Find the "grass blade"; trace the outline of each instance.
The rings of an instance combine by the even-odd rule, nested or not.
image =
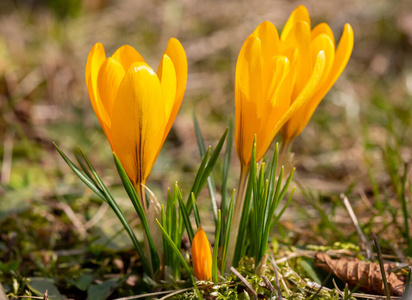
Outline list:
[[[212,278],[213,282],[218,282],[218,270],[217,266],[218,262],[218,256],[219,242],[221,227],[221,212],[222,211],[218,210],[218,218],[215,235],[215,240],[213,252],[212,263]]]
[[[235,190],[233,190],[231,200],[228,211],[228,216],[226,221],[226,225],[224,232],[224,237],[222,242],[223,246],[222,257],[222,261],[221,272],[224,273],[226,263],[228,247],[230,238],[230,233],[234,208]]]
[[[253,145],[250,170],[249,173],[249,177],[246,190],[241,217],[238,230],[238,235],[236,240],[235,249],[232,265],[236,267],[242,255],[241,253],[244,247],[244,239],[246,234],[246,230],[249,219],[250,206],[252,194],[253,187],[256,175],[256,166],[255,168],[256,162],[256,136],[255,136]]]
[[[108,203],[119,219],[123,225],[125,229],[132,241],[141,259],[145,271],[151,274],[154,272],[149,266],[146,258],[143,251],[138,242],[136,237],[127,220],[117,203],[114,199],[90,162],[87,157],[82,151],[79,146],[80,155],[81,154],[88,166],[92,174],[95,178],[107,200]]]
[[[211,201],[212,209],[215,221],[215,225],[218,217],[217,213],[218,209],[215,184],[212,173],[207,177],[207,181],[209,193]],[[204,140],[200,129],[196,115],[193,112],[193,117],[195,129],[199,150],[201,157],[205,156],[206,150],[204,144]]]
[[[226,228],[227,198],[227,187],[229,175],[231,155],[233,140],[233,129],[234,127],[232,117],[229,121],[229,127],[227,139],[226,143],[226,147],[224,159],[222,175],[221,198],[221,210],[222,216],[221,220],[222,224],[222,228]],[[222,231],[221,243],[224,241],[223,237],[224,231]]]
[[[120,177],[124,187],[140,219],[145,233],[148,240],[152,261],[152,266],[154,271],[158,270],[160,266],[160,262],[157,250],[151,235],[148,224],[146,216],[144,212],[143,207],[133,186],[122,165],[116,154],[113,152],[114,161]]]
[[[195,280],[192,273],[191,273],[190,269],[182,255],[176,245],[175,245],[170,237],[164,228],[160,223],[158,220],[156,220],[161,230],[164,237],[170,248],[171,248],[175,255],[179,260],[182,265],[190,277],[199,298],[199,299],[203,299],[203,298],[200,292],[197,287]]]
[[[58,147],[54,142],[53,144],[66,163],[79,178],[82,181],[96,194],[104,201],[107,202],[107,200],[103,193],[103,192],[94,180],[93,180],[86,174],[80,170],[79,170],[77,166],[73,164],[73,163]]]
[[[375,233],[372,233],[372,236],[374,240],[376,249],[377,249],[378,262],[379,262],[382,279],[384,286],[384,288],[386,295],[387,300],[390,300],[391,298],[385,271],[383,262],[382,255],[378,239]]]
[[[189,215],[192,209],[191,193],[194,193],[198,191],[200,184],[200,182],[205,171],[206,166],[207,164],[211,149],[209,145],[208,149],[203,157],[202,161],[200,165],[190,192],[187,200],[186,209]]]
[[[191,193],[191,197],[193,209],[196,223],[197,227],[198,229],[201,223],[200,217],[195,196],[194,197],[194,193]]]
[[[198,189],[195,193],[195,195],[197,198],[203,186],[204,186],[216,163],[221,151],[228,132],[228,128],[226,128],[223,134],[215,148],[213,152],[211,153],[210,158],[206,166]]]
[[[184,204],[180,190],[178,190],[177,198],[179,203],[179,208],[182,214],[183,219],[187,232],[190,242],[191,245],[194,237],[194,234],[192,226],[190,221],[189,216],[187,212],[186,207]]]
[[[404,220],[404,228],[405,226],[404,233],[404,237],[406,238],[407,244],[407,254],[408,256],[412,256],[412,241],[410,237],[409,230],[409,221],[408,223],[409,215],[408,213],[405,192],[405,188],[407,176],[407,172],[408,166],[406,163],[404,167],[404,172],[401,181],[401,194],[402,208]]]

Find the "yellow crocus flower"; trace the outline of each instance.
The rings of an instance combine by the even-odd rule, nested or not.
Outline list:
[[[209,242],[205,233],[203,229],[200,227],[194,237],[192,243],[192,263],[195,277],[199,280],[211,280],[212,276],[212,256]]]
[[[180,107],[184,95],[187,79],[187,61],[185,51],[177,39],[172,38],[169,41],[156,73],[133,47],[126,45],[119,48],[112,56],[107,58],[102,44],[98,43],[92,48],[89,54],[86,67],[86,81],[92,106],[99,121],[113,150],[119,158],[127,174],[137,191],[141,192],[141,184],[145,183],[156,160],[166,137],[169,132]],[[143,204],[146,210],[146,204],[143,200]]]
[[[313,68],[315,63],[315,57],[319,51],[324,51],[326,60],[324,73],[318,84],[314,94],[297,111],[282,128],[282,139],[283,147],[287,146],[292,140],[300,134],[307,124],[320,102],[336,81],[343,71],[348,62],[352,52],[354,40],[353,31],[349,24],[345,24],[343,32],[336,50],[335,49],[335,40],[331,29],[326,23],[322,23],[311,29],[311,23],[308,11],[304,6],[299,6],[293,11],[284,28],[281,35],[280,40],[281,49],[286,53],[291,53],[294,49],[298,49],[297,59],[296,60],[298,73],[297,71],[292,98],[292,102],[295,95],[299,93],[309,76],[309,70]],[[299,31],[299,36],[295,33]]]
[[[308,10],[303,6],[299,6],[292,13],[284,27],[280,38],[274,25],[267,21],[260,24],[244,43],[241,50],[237,61],[235,81],[235,99],[236,115],[235,140],[237,152],[241,165],[241,171],[229,244],[227,266],[231,265],[244,198],[251,159],[253,141],[256,136],[256,160],[259,161],[267,151],[277,133],[282,129],[283,147],[299,134],[306,125],[318,104],[339,76],[348,62],[353,46],[353,33],[350,25],[346,24],[341,40],[336,51],[332,32],[328,25],[324,23],[318,25],[312,31]]]
[[[235,137],[237,153],[242,165],[242,171],[246,172],[250,164],[253,141],[256,134],[256,159],[260,160],[266,152],[273,139],[282,127],[291,117],[300,108],[313,96],[323,75],[327,58],[321,48],[314,56],[314,64],[305,64],[307,75],[301,83],[302,87],[297,94],[294,88],[296,74],[304,68],[296,63],[299,57],[298,49],[283,51],[276,28],[271,22],[263,22],[256,29],[245,41],[241,50],[237,61],[235,83],[235,106],[236,116]],[[299,37],[299,29],[293,29],[293,34]]]

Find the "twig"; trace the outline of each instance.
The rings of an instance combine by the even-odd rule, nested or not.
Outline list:
[[[366,299],[370,299],[377,300],[384,299],[387,297],[383,297],[379,295],[366,294],[362,293],[351,293],[351,296],[355,298],[360,297],[358,298]],[[344,295],[337,285],[334,279],[332,280],[336,291],[343,297],[344,297]],[[405,300],[401,297],[396,297],[394,296],[390,299],[395,300]]]
[[[178,291],[173,292],[159,299],[159,300],[163,300],[173,296],[179,294],[183,292],[182,290],[178,290]]]
[[[279,276],[278,274],[276,262],[274,258],[273,252],[274,251],[270,250],[271,256],[270,255],[270,260],[274,269],[275,276],[277,288],[278,290],[278,299],[281,300],[282,300],[281,292],[280,287],[279,280]]]
[[[184,288],[186,289],[182,289],[174,291],[163,291],[151,293],[146,293],[148,294],[129,296],[127,297],[117,298],[113,300],[128,300],[144,298],[152,296],[156,296],[166,294],[174,293],[179,292],[179,293],[191,290],[192,288]]]
[[[168,295],[160,299],[167,299],[167,297],[178,294],[184,292],[189,291],[193,289],[193,287],[191,288],[187,288],[175,290],[163,291],[156,292],[143,294],[144,295],[137,295],[119,298],[113,299],[116,300],[130,300],[144,298],[152,296],[156,296],[161,295],[168,294]],[[208,288],[215,285],[228,284],[232,283],[230,282],[232,281],[227,281],[225,282],[213,283],[206,286],[199,286],[199,289]]]
[[[1,175],[0,182],[5,185],[9,183],[11,171],[12,163],[14,137],[14,133],[12,132],[7,132],[4,139],[4,148],[2,164]]]
[[[2,286],[0,282],[0,300],[6,300],[8,299],[5,292],[4,291],[3,287]]]
[[[265,283],[266,286],[270,291],[272,294],[275,290],[269,279],[264,275],[261,276],[261,277]]]
[[[58,202],[54,204],[53,205],[57,208],[63,210],[64,212],[71,221],[74,226],[77,230],[79,234],[81,237],[85,237],[86,233],[86,229],[84,225],[74,212],[70,206],[66,203],[62,202]]]
[[[84,224],[85,229],[87,230],[91,228],[99,222],[104,216],[109,206],[107,203],[103,202],[100,206],[98,210],[94,216],[88,221]]]
[[[324,287],[334,273],[334,272],[333,268],[329,273],[328,275],[322,283],[319,288],[316,292],[316,293],[311,296],[310,299],[316,299],[316,297],[319,293]]]
[[[257,293],[246,279],[232,266],[231,265],[230,269],[245,285],[250,291],[254,296],[254,299],[257,299]]]
[[[378,259],[380,267],[381,275],[382,273],[382,278],[384,285],[385,292],[386,294],[387,300],[389,300],[391,299],[390,292],[388,286],[385,269],[384,270],[384,265],[383,261],[380,247],[377,236],[376,237],[375,233],[372,233],[372,234],[375,244],[377,251]]]
[[[354,212],[346,195],[342,193],[341,195],[340,193],[340,197],[344,204],[355,227],[363,245],[364,245],[366,252],[366,258],[369,260],[373,260],[374,256],[372,250],[370,246],[370,243],[363,232],[361,228]]]

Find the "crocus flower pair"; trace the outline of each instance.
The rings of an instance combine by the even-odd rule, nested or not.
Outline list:
[[[319,103],[335,82],[347,64],[353,48],[353,33],[350,25],[346,24],[339,44],[336,49],[333,33],[327,24],[321,23],[312,29],[308,12],[304,6],[299,6],[291,14],[280,36],[272,23],[264,22],[246,39],[238,57],[235,80],[235,98],[236,116],[235,137],[237,153],[242,167],[241,183],[246,184],[247,171],[250,166],[253,141],[256,135],[256,159],[260,160],[266,152],[278,132],[282,132],[282,144],[287,145],[303,130]],[[86,81],[93,108],[113,150],[117,155],[136,190],[141,192],[141,185],[145,183],[180,107],[185,90],[187,78],[187,59],[183,48],[177,39],[171,39],[159,65],[157,73],[145,63],[141,55],[131,46],[123,46],[107,59],[102,44],[96,44],[89,53],[86,69]],[[211,279],[211,265],[210,246],[202,229],[194,238],[192,251],[195,276],[199,279]],[[238,195],[236,203],[229,247],[229,254],[232,250],[237,234],[236,216],[240,216],[243,197]],[[143,200],[143,205],[146,211],[146,204]]]

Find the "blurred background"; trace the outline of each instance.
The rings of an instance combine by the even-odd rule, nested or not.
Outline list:
[[[85,237],[116,248],[128,245],[128,238],[109,239],[121,226],[104,204],[85,187],[65,164],[53,146],[54,141],[67,154],[79,144],[90,159],[125,210],[131,207],[117,177],[109,145],[92,109],[85,84],[84,73],[88,52],[97,41],[103,44],[108,56],[125,43],[135,47],[155,70],[169,38],[178,38],[186,51],[189,64],[187,90],[179,113],[148,181],[148,185],[162,202],[168,189],[176,180],[187,193],[200,161],[192,119],[193,111],[197,116],[206,141],[214,147],[234,113],[234,78],[237,55],[245,39],[261,21],[269,20],[275,24],[279,32],[294,8],[301,4],[306,6],[311,16],[312,27],[321,22],[328,22],[338,41],[345,23],[351,23],[355,36],[354,50],[346,70],[319,106],[310,123],[293,144],[297,170],[294,183],[298,187],[294,200],[283,219],[280,239],[284,242],[329,244],[346,236],[356,242],[355,230],[349,226],[342,235],[329,227],[321,212],[325,210],[336,227],[351,224],[339,200],[339,193],[346,192],[366,229],[384,232],[400,215],[399,189],[405,163],[412,162],[412,2],[408,0],[286,1],[261,0],[253,1],[221,1],[57,0],[2,0],[0,4],[0,260],[0,271],[3,277],[13,268],[30,277],[50,269],[50,256],[47,260],[43,251],[82,248]],[[239,169],[237,157],[233,150],[230,188],[236,188]],[[208,195],[206,189],[200,200],[204,215],[210,214]],[[214,174],[219,189],[220,185],[222,159]],[[21,266],[23,261],[36,263],[34,268]],[[331,229],[331,235],[318,235],[321,231]]]

